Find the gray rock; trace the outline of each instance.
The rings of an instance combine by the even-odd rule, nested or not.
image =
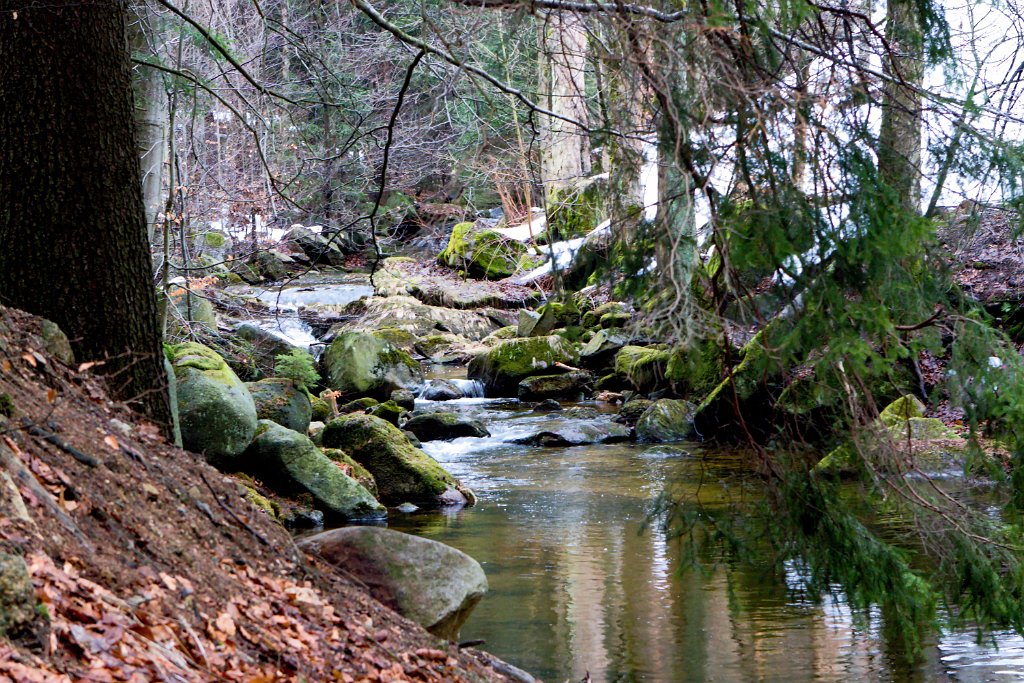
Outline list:
[[[296,386],[293,380],[282,378],[272,378],[246,384],[255,403],[258,418],[270,420],[299,433],[307,433],[312,417],[312,407],[308,396]]]
[[[68,338],[57,324],[47,319],[41,319],[41,334],[44,344],[44,348],[47,354],[57,359],[70,366],[75,365],[75,357]]]
[[[340,247],[337,240],[330,241],[323,236],[299,225],[295,225],[284,235],[282,241],[294,243],[315,264],[324,264],[336,267],[344,265],[346,255]]]
[[[374,598],[423,626],[437,637],[456,641],[461,627],[488,588],[486,577],[480,564],[464,553],[439,542],[386,529],[365,526],[337,529],[312,536],[299,543],[303,549],[317,553],[332,565],[342,568],[368,586]]]
[[[215,351],[198,343],[189,342],[171,347],[172,363],[177,384],[177,400],[183,444],[188,450],[204,454],[214,464],[225,465],[245,450],[255,434],[257,418],[255,405],[248,389]]]
[[[414,410],[415,406],[415,394],[413,391],[406,389],[400,389],[392,392],[390,396],[390,401],[392,401],[405,410],[410,411]]]
[[[465,397],[463,391],[456,385],[450,381],[442,379],[436,379],[428,381],[421,391],[420,398],[424,400],[435,401],[443,401],[454,400]]]
[[[604,443],[613,443],[629,440],[632,431],[626,426],[611,422],[570,422],[552,429],[542,431],[538,433],[514,440],[515,443],[545,447],[575,446],[580,445]]]
[[[483,437],[490,436],[490,433],[480,421],[463,417],[451,412],[434,412],[414,416],[404,425],[404,429],[415,434],[420,441],[447,440],[463,437]]]
[[[247,469],[258,476],[281,495],[292,496],[308,493],[313,496],[315,507],[323,511],[329,522],[383,517],[387,512],[362,485],[347,475],[307,437],[269,420],[261,420],[254,440],[247,452]]]
[[[602,329],[594,334],[581,350],[580,355],[581,362],[589,367],[595,367],[608,363],[620,349],[629,344],[631,337],[620,330],[610,329]]]
[[[563,410],[561,405],[556,399],[546,399],[537,404],[533,409],[533,412],[538,413],[558,412]]]
[[[569,372],[556,375],[544,375],[529,377],[520,382],[518,388],[518,398],[522,401],[537,401],[547,399],[558,399],[578,401],[593,390],[594,377],[588,372]]]

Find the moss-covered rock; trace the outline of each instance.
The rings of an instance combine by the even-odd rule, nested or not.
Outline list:
[[[298,388],[293,380],[281,378],[272,378],[246,384],[256,406],[257,418],[271,420],[298,433],[306,433],[312,418],[312,405],[307,393]]]
[[[254,253],[246,263],[249,267],[252,273],[261,281],[274,282],[278,282],[286,278],[288,274],[287,268],[282,258],[276,252],[260,250]]]
[[[666,375],[678,394],[690,396],[701,399],[708,395],[722,380],[724,372],[722,343],[720,339],[710,338],[694,342],[690,347],[677,346],[672,348],[666,368]]]
[[[331,461],[339,465],[345,474],[354,479],[371,493],[376,498],[379,494],[375,480],[369,471],[341,449],[323,448],[322,451]]]
[[[330,459],[307,437],[268,420],[261,420],[254,441],[247,452],[249,468],[282,495],[293,496],[307,494],[312,496],[315,507],[323,511],[327,519],[338,521],[383,517],[387,513],[368,491]]]
[[[322,441],[325,448],[341,448],[374,475],[382,502],[393,505],[409,502],[421,505],[439,505],[473,503],[472,493],[463,487],[432,458],[412,446],[407,438],[395,427],[382,419],[363,414],[349,414],[333,419],[325,428]]]
[[[666,371],[670,355],[669,351],[663,348],[634,346],[624,346],[616,353],[614,364],[615,373],[626,379],[638,392],[645,393],[652,391],[666,383]]]
[[[683,400],[661,399],[649,406],[636,423],[636,434],[638,440],[646,442],[659,442],[676,441],[684,439],[692,432],[691,422],[695,407],[692,403]]]
[[[69,339],[56,323],[46,319],[41,319],[40,335],[44,343],[44,349],[49,356],[53,357],[70,366],[75,364],[75,357]]]
[[[386,400],[395,389],[413,389],[422,382],[422,371],[419,364],[407,353],[375,335],[358,332],[342,332],[331,343],[323,358],[323,375],[331,388],[348,395],[366,395]]]
[[[557,371],[555,363],[571,365],[576,362],[577,352],[574,345],[560,337],[552,336],[507,340],[499,343],[486,352],[473,358],[468,367],[468,378],[480,380],[484,384],[486,396],[511,396],[516,394],[519,382],[533,375],[550,374]]]
[[[247,448],[255,433],[257,420],[256,408],[248,389],[215,351],[197,343],[190,342],[170,347],[169,352],[176,380],[177,403],[184,447],[195,452],[202,453],[214,464],[223,465],[240,454]]]
[[[630,337],[620,330],[610,330],[602,329],[593,334],[580,351],[580,361],[586,366],[592,368],[603,368],[611,362],[618,351],[629,344]]]
[[[405,430],[415,435],[419,441],[448,440],[463,437],[473,437],[480,438],[490,436],[489,432],[482,422],[461,416],[451,412],[439,411],[413,416],[404,426]]]
[[[315,396],[310,398],[311,408],[311,421],[317,421],[326,423],[333,416],[333,412],[329,403],[322,398]]]
[[[265,513],[273,519],[278,519],[280,512],[280,506],[261,494],[255,489],[249,486],[245,486],[245,498],[254,506]]]
[[[402,416],[406,411],[394,401],[389,400],[372,407],[368,410],[368,414],[385,420],[391,424],[397,427]]]
[[[482,344],[490,346],[504,340],[515,339],[518,335],[518,326],[507,326],[498,329],[481,340]]]
[[[304,550],[318,553],[329,563],[360,579],[376,599],[410,619],[445,641],[457,641],[460,628],[488,588],[485,574],[479,564],[466,554],[439,542],[386,529],[365,526],[330,530],[303,540],[300,544]]]
[[[23,631],[27,630],[36,617],[36,595],[26,563],[20,555],[0,551],[0,637],[21,635]]]
[[[594,379],[593,375],[587,372],[569,372],[556,375],[544,375],[529,377],[521,381],[518,386],[518,398],[522,401],[539,401],[551,398],[556,399],[579,401],[593,390]]]
[[[365,412],[380,404],[380,402],[373,398],[369,397],[362,397],[351,401],[347,402],[340,406],[338,410],[339,414],[360,413]]]
[[[169,294],[174,310],[168,312],[168,331],[175,336],[183,336],[188,326],[199,326],[207,331],[217,332],[217,319],[215,310],[211,301],[204,297],[180,287],[172,286]]]
[[[372,334],[390,344],[394,347],[402,350],[409,354],[416,352],[417,337],[407,330],[398,328],[384,328],[374,330]]]
[[[913,418],[923,418],[925,407],[919,399],[912,395],[908,394],[900,397],[891,403],[882,410],[879,416],[880,420],[888,427],[898,426]]]
[[[392,392],[390,396],[389,401],[393,402],[403,409],[410,412],[415,409],[415,404],[416,394],[412,391],[405,389],[400,389]]]
[[[583,314],[582,319],[582,326],[590,328],[595,328],[600,327],[600,322],[602,317],[609,314],[624,315],[630,315],[630,308],[624,303],[612,301],[601,305]]]
[[[603,329],[616,329],[626,327],[632,320],[633,316],[627,313],[608,313],[600,317],[599,325]]]
[[[463,269],[472,276],[489,279],[501,279],[509,277],[519,271],[533,266],[540,259],[532,258],[524,244],[507,238],[492,230],[482,227],[478,227],[473,223],[466,222],[454,225],[447,247],[437,256],[440,262],[451,267]]]
[[[635,398],[623,404],[615,418],[613,420],[622,424],[631,425],[635,425],[641,417],[650,407],[654,405],[654,402],[646,399],[639,398]]]

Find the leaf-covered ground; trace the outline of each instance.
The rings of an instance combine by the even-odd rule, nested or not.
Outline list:
[[[106,397],[103,381],[91,373],[97,368],[67,367],[45,353],[37,319],[10,309],[0,309],[0,396],[7,394],[14,413],[0,427],[0,551],[24,556],[38,600],[36,622],[12,640],[0,639],[0,680],[33,681],[446,681],[503,681],[488,655],[441,642],[369,597],[356,582],[298,551],[287,533],[241,497],[238,486],[195,456],[166,444],[155,429]]]

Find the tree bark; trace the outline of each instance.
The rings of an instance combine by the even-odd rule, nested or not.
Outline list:
[[[169,130],[168,100],[162,73],[150,68],[141,66],[136,68],[136,76],[134,80],[136,111],[135,115],[148,240],[152,242],[159,216],[167,197],[167,154]],[[133,52],[155,60],[159,59],[151,46],[159,27],[159,15],[154,11],[148,0],[133,3],[131,20],[129,26],[129,43]]]
[[[126,3],[107,0],[78,0],[72,3],[26,3],[22,0],[0,0],[0,198],[0,302],[52,319],[68,334],[79,360],[103,360],[113,395],[139,408],[169,433],[171,417],[141,190],[125,24]]]
[[[920,212],[920,198],[922,99],[919,90],[923,81],[923,45],[919,17],[913,0],[888,0],[886,36],[891,50],[884,58],[884,72],[888,77],[884,86],[878,156],[880,178],[898,194],[900,205],[909,212]]]

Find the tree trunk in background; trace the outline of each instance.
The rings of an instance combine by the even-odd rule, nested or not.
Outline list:
[[[103,360],[113,395],[133,403],[169,433],[171,415],[143,207],[125,26],[126,3],[107,0],[78,0],[72,3],[26,3],[22,0],[0,0],[0,198],[0,302],[52,319],[67,333],[79,360]]]
[[[543,30],[539,87],[542,105],[558,116],[587,125],[588,119],[585,85],[585,74],[588,36],[581,20],[569,12],[553,12],[547,16]],[[541,137],[541,176],[550,228],[571,221],[569,210],[581,180],[589,176],[591,169],[589,133],[585,128],[560,118],[545,117]]]
[[[920,22],[913,0],[889,0],[887,11],[887,39],[892,53],[883,57],[885,74],[890,77],[884,84],[881,126],[878,151],[879,173],[882,179],[898,193],[901,205],[908,211],[920,212],[920,198],[922,102],[919,90],[923,81],[923,49]]]
[[[141,177],[148,238],[152,242],[159,214],[163,210],[167,195],[167,157],[169,126],[168,100],[162,73],[151,68],[136,66],[134,70],[135,118],[141,169]],[[148,2],[142,1],[133,4],[129,22],[129,44],[133,53],[154,61],[158,60],[151,46],[157,44],[160,18]]]

